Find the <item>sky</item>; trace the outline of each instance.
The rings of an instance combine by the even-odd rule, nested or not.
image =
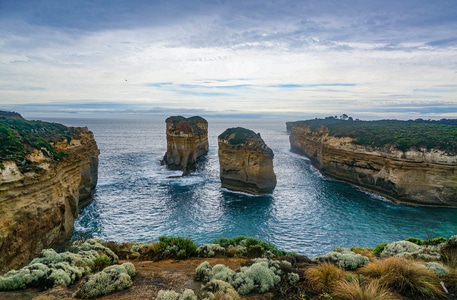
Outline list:
[[[12,110],[31,115],[52,115],[97,116],[115,113],[168,113],[187,115],[281,115],[308,118],[346,114],[361,119],[426,119],[457,118],[457,0],[344,0],[169,0],[165,1],[103,0],[54,1],[50,0],[0,0],[0,110]]]

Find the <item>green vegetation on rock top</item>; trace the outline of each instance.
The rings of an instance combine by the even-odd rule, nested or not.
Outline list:
[[[397,120],[389,120],[367,121],[348,119],[339,119],[332,117],[328,117],[324,119],[316,119],[303,121],[291,122],[294,126],[303,124],[311,127],[311,129],[316,130],[323,126],[328,128],[330,135],[337,137],[349,137],[353,138],[356,144],[374,147],[383,147],[389,145],[393,146],[402,151],[424,148],[428,150],[433,149],[439,149],[453,155],[457,154],[457,120],[443,119],[438,121],[421,119],[405,121]]]
[[[12,116],[0,115],[0,139],[1,143],[0,150],[0,161],[12,160],[16,162],[22,171],[27,171],[27,167],[30,163],[25,158],[26,155],[31,153],[36,149],[41,150],[43,154],[57,161],[59,161],[65,157],[65,153],[57,152],[51,144],[57,142],[65,140],[69,141],[79,133],[76,128],[67,127],[61,124],[38,121],[29,121],[21,118],[19,114]]]
[[[228,140],[229,144],[236,145],[246,143],[247,140],[253,138],[260,138],[260,134],[257,134],[253,131],[245,128],[239,127],[234,127],[236,128],[231,128],[227,129],[221,134],[220,134],[218,138],[221,139]]]

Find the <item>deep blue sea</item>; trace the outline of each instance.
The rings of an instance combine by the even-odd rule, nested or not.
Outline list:
[[[94,201],[83,210],[75,225],[76,234],[87,234],[107,240],[148,242],[157,240],[160,235],[189,237],[199,245],[208,243],[217,238],[244,235],[255,237],[272,243],[283,250],[292,251],[312,257],[330,251],[336,247],[373,247],[380,243],[399,240],[412,236],[422,238],[443,236],[447,238],[457,233],[457,209],[415,207],[393,204],[381,197],[369,194],[351,185],[324,177],[311,165],[308,159],[290,152],[290,146],[284,120],[268,119],[207,119],[209,123],[209,153],[201,162],[197,172],[186,178],[169,179],[169,175],[180,175],[180,172],[166,170],[159,162],[166,150],[165,117],[132,116],[118,119],[47,119],[70,126],[87,126],[94,134],[101,153],[99,159],[99,179]],[[267,144],[275,152],[274,169],[277,176],[277,185],[273,194],[268,196],[255,196],[227,191],[220,187],[217,136],[229,127],[245,127],[259,133]]]

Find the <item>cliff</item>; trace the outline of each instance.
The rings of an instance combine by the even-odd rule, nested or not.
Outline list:
[[[16,116],[11,118],[4,114],[0,116],[0,136],[2,141],[0,154],[0,273],[13,268],[18,268],[39,254],[41,250],[56,245],[69,239],[73,232],[75,220],[81,207],[88,204],[92,198],[96,187],[98,171],[98,158],[99,152],[93,134],[86,128],[74,128],[52,123],[36,121],[28,121]]]
[[[183,170],[183,176],[195,171],[198,159],[206,154],[209,148],[208,139],[208,122],[203,118],[196,116],[188,118],[180,116],[173,116],[166,119],[166,127],[167,151],[164,156],[162,163],[166,165],[168,169],[175,170]]]
[[[311,160],[312,164],[324,174],[334,178],[349,182],[367,190],[378,193],[396,202],[419,205],[444,206],[457,207],[457,156],[447,149],[408,147],[395,139],[392,132],[390,138],[394,142],[380,146],[369,146],[360,142],[362,138],[366,140],[369,135],[356,134],[357,124],[353,124],[347,131],[345,136],[341,131],[344,126],[350,126],[343,123],[316,126],[312,120],[308,122],[288,122],[287,127],[290,132],[291,151],[307,156]],[[432,139],[426,130],[415,132],[409,127],[409,133],[417,137],[424,136],[427,143]],[[448,144],[456,140],[455,128],[444,128],[454,134],[454,139],[448,140]],[[365,122],[360,124],[361,130],[369,130],[371,125]],[[329,125],[339,127],[338,135],[329,129]],[[379,134],[380,129],[378,127],[376,140],[370,143],[378,142],[383,138]],[[402,123],[396,124],[393,130],[401,131]],[[417,124],[411,124],[418,128],[422,127]],[[439,134],[436,128],[434,135]],[[384,128],[388,125],[383,124]]]
[[[265,143],[259,134],[247,129],[238,127],[228,129],[218,136],[218,151],[220,167],[220,176],[222,187],[232,190],[245,192],[253,194],[265,194],[272,193],[276,185],[276,176],[273,169],[273,160],[274,156],[273,152]]]

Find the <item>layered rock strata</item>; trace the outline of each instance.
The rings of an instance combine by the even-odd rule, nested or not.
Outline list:
[[[273,152],[265,143],[259,134],[244,128],[239,127],[228,129],[218,136],[218,152],[220,167],[220,177],[222,187],[232,190],[245,192],[253,194],[265,194],[272,193],[277,183],[275,174],[273,168],[273,160],[274,156]]]
[[[457,207],[457,157],[440,150],[433,149],[429,150],[415,150],[401,151],[392,147],[369,147],[355,144],[352,138],[331,136],[327,127],[323,126],[317,129],[313,129],[309,126],[300,122],[287,122],[287,128],[290,132],[291,151],[307,156],[311,160],[312,164],[324,174],[334,178],[349,182],[367,190],[380,194],[396,202],[418,205],[443,206]]]
[[[175,170],[182,170],[184,176],[196,170],[196,166],[198,159],[207,154],[209,148],[208,139],[208,123],[204,118],[197,116],[187,118],[180,116],[173,116],[166,119],[166,127],[167,151],[164,156],[162,163],[166,165],[168,169]]]
[[[45,148],[31,150],[23,159],[34,167],[25,169],[14,160],[0,160],[0,273],[20,267],[38,255],[42,249],[48,248],[70,239],[74,228],[74,222],[81,207],[88,204],[94,195],[98,174],[98,159],[99,151],[92,133],[86,128],[72,128],[73,136],[49,143],[57,153],[64,153],[65,158],[58,160],[51,157]],[[0,123],[5,122],[5,118],[0,118]]]

